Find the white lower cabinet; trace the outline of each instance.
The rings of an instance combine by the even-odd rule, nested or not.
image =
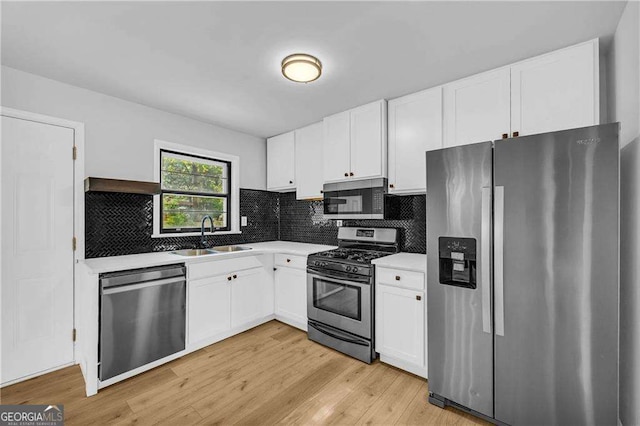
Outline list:
[[[266,281],[266,274],[263,268],[256,268],[232,274],[232,280],[230,281],[231,293],[231,327],[235,328],[259,319],[268,314],[264,309],[264,288]]]
[[[406,281],[404,275],[415,275],[417,272],[407,272],[381,268],[376,271],[378,278],[376,284],[376,318],[375,333],[376,339],[375,346],[382,362],[388,363],[422,377],[427,377],[426,347],[424,274],[422,274],[422,289],[418,290],[414,288],[402,288],[400,283]],[[379,280],[385,276],[392,276],[394,281]]]
[[[275,311],[276,319],[306,331],[307,329],[307,302],[306,271],[302,269],[298,269],[289,267],[276,266],[275,277]]]
[[[201,341],[227,331],[231,328],[231,287],[228,280],[228,275],[222,275],[195,280],[189,282],[188,312],[188,343],[191,344]]]
[[[188,319],[187,346],[192,349],[198,346],[204,346],[256,325],[260,320],[273,314],[271,281],[265,267],[257,257],[245,257],[243,258],[205,262],[189,266],[188,295]]]

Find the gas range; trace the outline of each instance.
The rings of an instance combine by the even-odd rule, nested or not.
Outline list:
[[[307,299],[308,333],[309,339],[333,348],[368,363],[376,358],[373,328],[374,324],[374,266],[371,261],[378,258],[398,252],[398,243],[397,230],[388,228],[351,228],[341,227],[338,232],[339,248],[309,255],[307,263]]]
[[[392,254],[392,252],[353,248],[339,248],[337,249],[316,253],[309,256],[308,261],[308,266],[330,270],[362,275],[371,275],[373,268],[371,261],[378,258]]]

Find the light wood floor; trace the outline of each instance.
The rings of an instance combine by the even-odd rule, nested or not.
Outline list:
[[[106,388],[90,399],[84,396],[84,384],[79,367],[71,367],[2,389],[0,399],[1,404],[64,404],[66,423],[70,425],[113,424],[242,424],[251,425],[290,424],[376,424],[457,425],[486,423],[467,414],[451,408],[444,410],[427,403],[427,384],[425,380],[377,361],[370,366],[308,340],[305,333],[276,321],[265,324],[137,376]]]

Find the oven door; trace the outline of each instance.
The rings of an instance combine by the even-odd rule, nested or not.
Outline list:
[[[307,308],[308,318],[367,339],[372,339],[372,313],[373,297],[368,277],[364,283],[355,280],[359,279],[363,281],[362,277],[344,275],[340,277],[323,273],[309,269],[307,276]]]

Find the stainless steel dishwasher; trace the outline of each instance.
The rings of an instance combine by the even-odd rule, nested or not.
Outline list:
[[[178,352],[185,349],[186,305],[186,269],[184,264],[179,264],[110,273],[100,274],[100,302],[99,379],[103,381]]]

